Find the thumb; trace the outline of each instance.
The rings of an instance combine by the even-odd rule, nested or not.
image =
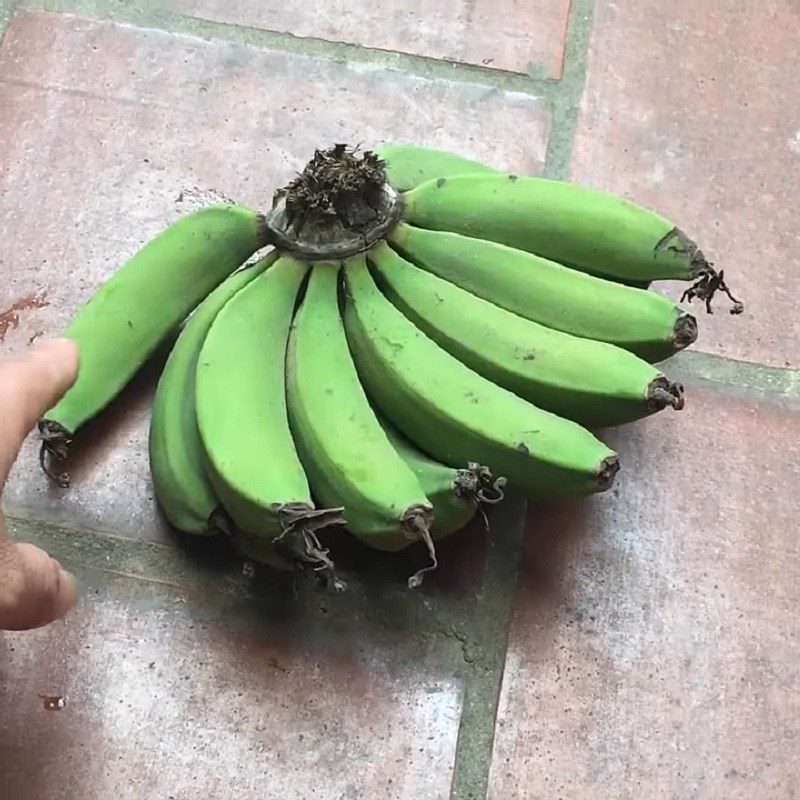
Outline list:
[[[0,359],[0,492],[23,441],[41,416],[56,403],[76,380],[79,359],[77,346],[71,340],[58,339],[40,341],[36,347],[19,357]]]
[[[17,455],[23,440],[40,416],[58,400],[75,380],[78,366],[78,353],[74,343],[64,340],[56,340],[41,343],[24,356],[0,360],[0,496],[9,471]],[[75,579],[43,550],[30,544],[10,542],[7,538],[2,518],[0,513],[0,629],[26,629],[42,626],[60,617],[76,603],[77,595]]]
[[[4,538],[0,540],[0,630],[21,630],[43,626],[63,616],[77,601],[77,589],[75,579],[44,551],[32,544],[11,542]]]

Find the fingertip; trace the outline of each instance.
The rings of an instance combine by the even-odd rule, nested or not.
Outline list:
[[[67,379],[73,383],[77,375],[80,360],[79,347],[74,340],[66,338],[55,338],[49,339],[37,340],[32,351],[44,355],[60,369],[64,371]]]
[[[40,414],[47,410],[64,395],[75,382],[78,374],[79,360],[77,343],[68,339],[52,339],[43,341],[30,353],[28,387],[32,394],[29,399],[31,404],[36,406]]]
[[[53,620],[57,619],[63,616],[77,604],[79,594],[78,587],[78,582],[73,574],[59,566],[58,573],[57,586],[53,603]]]
[[[57,337],[50,340],[58,346],[73,354],[76,359],[79,353],[78,343],[72,339],[64,337]]]
[[[76,579],[54,559],[41,549],[29,543],[5,543],[0,549],[0,565],[4,570],[4,585],[0,585],[0,629],[26,630],[45,626],[64,616],[78,601],[78,585]]]

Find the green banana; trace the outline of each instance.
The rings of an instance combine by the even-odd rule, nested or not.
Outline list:
[[[397,191],[407,191],[433,178],[448,177],[460,174],[475,173],[496,174],[497,170],[478,162],[449,152],[408,144],[385,144],[374,151],[384,163],[388,181]]]
[[[313,266],[305,297],[295,318],[288,349],[286,390],[291,430],[314,494],[323,504],[343,506],[348,529],[361,540],[378,549],[392,551],[403,549],[416,539],[424,539],[431,553],[432,566],[420,571],[411,580],[410,585],[418,585],[422,573],[437,566],[429,531],[431,524],[431,505],[413,473],[391,445],[365,395],[349,352],[337,299],[339,264],[319,262]],[[364,256],[353,259],[353,267],[365,271]]]
[[[623,285],[570,269],[535,255],[486,240],[474,239],[456,233],[428,230],[401,223],[390,233],[390,240],[408,260],[482,298],[519,315],[551,328],[581,337],[612,343],[651,361],[663,360],[695,341],[697,334],[696,320],[667,298],[656,293]]]
[[[428,181],[406,193],[404,214],[407,221],[424,228],[450,231],[496,242],[539,255],[550,260],[616,280],[645,281],[661,279],[691,280],[702,276],[710,266],[696,244],[671,222],[651,210],[619,197],[566,182],[541,178],[499,175],[460,175]]]
[[[266,222],[260,214],[237,205],[219,205],[205,208],[186,216],[167,228],[141,249],[110,278],[78,313],[62,335],[78,343],[81,364],[77,381],[38,424],[43,441],[40,459],[43,469],[63,486],[69,485],[66,473],[55,477],[44,460],[48,452],[63,461],[75,432],[113,400],[147,359],[210,291],[266,243]]]
[[[383,296],[367,270],[349,263],[345,270],[346,284],[345,323],[348,340],[362,383],[375,404],[391,422],[420,448],[445,464],[457,466],[474,460],[538,496],[549,498],[591,494],[609,488],[618,469],[618,456],[577,424],[540,409],[474,372],[428,338]]]
[[[508,311],[407,262],[383,242],[367,253],[384,293],[409,319],[443,348],[478,373],[542,408],[590,427],[603,427],[636,420],[668,406],[683,408],[683,387],[671,382],[650,364],[627,351],[603,342],[585,339],[545,327]]]
[[[416,476],[433,508],[433,525],[431,533],[433,540],[442,539],[464,528],[471,520],[482,503],[495,504],[503,499],[504,478],[495,478],[489,469],[475,463],[469,463],[465,468],[457,469],[445,465],[431,458],[419,450],[379,413],[375,413],[393,447]]]
[[[343,522],[341,509],[315,509],[305,474],[297,454],[289,427],[285,394],[285,355],[295,305],[308,265],[285,255],[240,291],[221,310],[211,326],[199,356],[196,377],[196,401],[197,419],[208,477],[215,492],[238,529],[236,540],[241,551],[251,558],[280,568],[292,561],[313,565],[337,589],[339,585],[329,558],[316,539],[316,529]]]
[[[160,507],[171,524],[183,532],[204,535],[213,533],[212,515],[218,512],[219,504],[205,471],[195,409],[195,384],[198,358],[208,332],[216,316],[230,299],[275,261],[276,254],[272,253],[254,264],[234,273],[212,292],[192,313],[186,321],[168,358],[158,383],[152,409],[149,437],[149,458],[156,496]]]

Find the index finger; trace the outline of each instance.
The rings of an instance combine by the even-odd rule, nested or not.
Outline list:
[[[23,356],[0,360],[0,493],[24,439],[44,413],[55,405],[74,382],[77,376],[79,359],[77,345],[69,339],[44,340]]]

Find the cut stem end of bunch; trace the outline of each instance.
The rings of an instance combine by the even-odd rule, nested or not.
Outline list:
[[[340,260],[366,251],[398,223],[402,214],[402,197],[388,184],[383,160],[369,150],[360,155],[356,149],[339,143],[328,150],[317,150],[313,158],[293,181],[276,193],[271,211],[266,220],[269,242],[285,252],[307,261]]]

